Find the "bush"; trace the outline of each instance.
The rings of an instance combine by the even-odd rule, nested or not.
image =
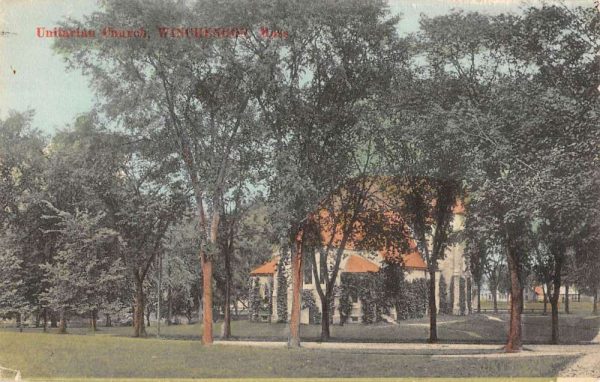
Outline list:
[[[395,308],[398,320],[423,317],[426,313],[428,304],[428,283],[426,279],[418,279],[408,283],[404,278],[394,274],[398,271],[384,267],[381,272],[366,274],[342,274],[339,310],[342,324],[346,322],[351,314],[352,304],[352,297],[360,299],[362,308],[362,323],[372,323],[382,321],[382,315],[389,313],[390,308]],[[396,279],[399,283],[392,288],[388,288],[391,279]]]
[[[252,321],[259,321],[259,314],[261,307],[262,303],[260,295],[260,290],[259,281],[257,277],[255,277],[250,279],[250,291],[249,298],[250,302],[249,307],[249,319]]]
[[[467,306],[468,314],[471,314],[473,309],[472,308],[472,280],[469,276],[469,278],[467,278],[467,288],[466,292],[467,298],[466,296],[467,302]]]
[[[466,282],[464,277],[460,277],[459,282],[459,300],[460,314],[465,316],[466,312]]]
[[[339,309],[342,323],[346,323],[351,313],[353,297],[361,301],[362,311],[362,319],[363,323],[371,323],[383,320],[381,317],[382,311],[381,307],[385,305],[382,272],[376,273],[343,273],[341,277],[341,286],[340,305]]]
[[[352,307],[352,302],[349,288],[342,284],[341,292],[340,294],[339,305],[338,309],[340,314],[340,324],[342,325],[346,323],[351,313]]]
[[[454,312],[454,305],[455,295],[454,290],[455,280],[454,282],[455,277],[453,275],[452,277],[449,288],[449,299],[446,314],[453,314]]]
[[[288,285],[285,264],[285,260],[283,255],[282,255],[277,266],[277,280],[278,284],[277,293],[276,309],[277,309],[278,322],[283,323],[287,322],[288,317],[287,294]]]
[[[447,314],[448,312],[448,307],[447,284],[443,275],[444,274],[440,275],[439,288],[439,312],[443,314]]]
[[[302,290],[302,300],[301,309],[308,309],[311,315],[309,319],[311,323],[320,323],[320,311],[317,306],[313,293],[309,290]]]

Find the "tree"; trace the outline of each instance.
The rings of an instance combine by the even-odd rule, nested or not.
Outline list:
[[[253,123],[254,97],[259,94],[267,77],[263,61],[273,58],[268,49],[272,43],[248,32],[246,38],[237,38],[193,39],[165,38],[139,39],[134,43],[124,45],[115,39],[99,39],[92,47],[80,41],[57,41],[55,47],[73,67],[79,68],[91,78],[106,115],[112,120],[124,121],[127,128],[139,134],[140,138],[160,143],[158,153],[168,160],[175,158],[182,162],[195,202],[199,232],[202,239],[199,251],[203,275],[203,344],[212,344],[213,264],[216,254],[222,195],[226,192],[232,163],[247,161],[253,155],[255,143],[262,142],[259,126]],[[224,10],[220,5],[202,1],[191,3],[174,2],[147,4],[140,1],[128,2],[108,1],[103,3],[103,10],[81,21],[67,21],[61,26],[99,29],[108,24],[124,24],[155,30],[167,22],[172,25],[234,24],[247,31],[264,21],[261,14],[244,12],[250,5],[241,2]],[[138,94],[144,96],[124,98],[124,94]]]
[[[439,312],[442,314],[447,314],[452,313],[448,299],[448,290],[447,292],[448,287],[444,276],[440,274],[439,289]]]
[[[22,314],[29,309],[26,297],[26,291],[24,283],[24,269],[22,257],[18,255],[18,243],[14,241],[17,237],[11,230],[5,229],[0,237],[0,316],[5,317],[16,317],[19,326],[21,328]]]
[[[116,232],[103,226],[102,222],[104,215],[92,215],[83,211],[77,211],[73,214],[59,210],[49,204],[54,216],[47,217],[57,219],[56,225],[59,235],[59,250],[54,257],[52,264],[48,263],[42,266],[49,288],[41,296],[42,300],[51,308],[60,313],[61,320],[60,333],[66,333],[66,318],[69,313],[75,313],[89,316],[92,323],[92,328],[95,332],[98,313],[108,301],[112,288],[124,279],[124,268],[121,259],[111,254],[119,251],[119,239]]]
[[[163,262],[162,283],[167,293],[167,301],[163,309],[167,310],[166,314],[161,312],[167,319],[167,325],[172,325],[175,315],[185,315],[190,321],[192,312],[198,311],[200,302],[194,297],[194,293],[201,285],[201,274],[196,255],[196,251],[198,247],[198,239],[196,223],[192,211],[187,211],[181,219],[169,228],[166,234],[163,255]]]
[[[277,24],[286,26],[289,36],[277,51],[286,57],[271,68],[270,75],[278,80],[259,99],[263,117],[271,129],[274,156],[272,164],[274,174],[270,181],[270,197],[275,211],[273,216],[277,229],[286,233],[284,239],[289,242],[292,249],[292,310],[290,320],[290,346],[299,346],[299,324],[301,304],[301,279],[304,239],[309,223],[318,212],[321,202],[342,186],[352,177],[348,169],[356,143],[351,140],[360,101],[367,101],[376,85],[385,85],[385,66],[390,66],[399,54],[395,53],[395,19],[385,19],[388,10],[381,1],[360,2],[354,1],[332,6],[325,2],[313,1],[297,10],[278,4]],[[327,327],[323,333],[327,337]]]
[[[565,149],[564,142],[548,133],[546,127],[557,128],[557,137],[564,137],[564,122],[570,119],[570,129],[592,131],[586,128],[592,115],[587,112],[595,107],[591,83],[598,82],[591,78],[593,71],[594,32],[590,27],[597,16],[592,15],[593,10],[546,6],[525,10],[524,16],[504,15],[490,17],[472,13],[456,13],[423,21],[428,39],[430,63],[439,71],[463,84],[455,111],[463,117],[455,121],[464,138],[471,142],[473,171],[469,177],[469,195],[489,214],[491,227],[502,233],[511,279],[511,321],[506,351],[517,351],[521,345],[521,319],[522,293],[528,260],[527,232],[532,220],[543,208],[538,197],[554,190],[546,174],[555,172],[548,164],[557,163],[556,158],[580,152],[587,156],[593,139],[584,141],[578,150]],[[568,118],[552,105],[548,110],[544,105],[561,98],[574,100],[566,102]],[[569,138],[580,140],[582,135],[569,129]],[[453,49],[445,49],[447,40],[453,42]],[[586,172],[575,171],[579,176]],[[579,112],[571,113],[577,107]],[[580,163],[590,163],[588,159]]]
[[[127,270],[127,279],[131,282],[134,299],[134,336],[144,336],[145,332],[143,317],[146,305],[144,286],[158,252],[162,250],[163,242],[168,227],[179,218],[185,208],[187,196],[177,177],[178,166],[174,159],[157,161],[159,150],[152,142],[120,133],[111,132],[101,126],[99,119],[93,113],[77,120],[74,128],[55,135],[49,155],[51,163],[49,167],[48,202],[57,209],[76,215],[78,208],[94,211],[96,216],[102,215],[102,226],[113,230],[118,234],[121,244],[115,252]]]
[[[1,309],[4,313],[16,318],[19,324],[25,314],[42,310],[39,295],[44,288],[43,277],[38,267],[51,257],[53,240],[44,240],[42,231],[45,223],[41,218],[43,210],[39,202],[44,192],[45,184],[44,174],[47,164],[44,154],[47,138],[31,126],[33,111],[20,112],[10,111],[7,118],[0,121],[0,212],[0,250],[4,272],[2,280],[6,283],[0,292]]]
[[[488,264],[488,249],[486,243],[486,239],[478,229],[482,225],[478,225],[475,221],[474,216],[470,216],[465,231],[466,242],[465,253],[468,260],[468,267],[475,283],[477,290],[477,312],[481,313],[481,292],[485,271]]]

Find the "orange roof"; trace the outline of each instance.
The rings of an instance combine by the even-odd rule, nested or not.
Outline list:
[[[255,269],[250,272],[251,275],[273,275],[275,272],[279,258],[277,257],[267,262]]]
[[[358,273],[375,272],[379,272],[379,266],[368,260],[360,256],[354,255],[350,255],[346,263],[345,267],[344,272],[351,273]]]
[[[427,269],[427,266],[424,260],[421,255],[418,251],[414,251],[408,254],[404,254],[403,257],[404,266],[407,268],[416,269],[423,269],[423,270]]]

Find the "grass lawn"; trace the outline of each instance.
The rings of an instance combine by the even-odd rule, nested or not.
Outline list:
[[[446,358],[429,355],[410,354],[395,351],[279,349],[255,348],[219,345],[204,347],[197,341],[141,339],[104,335],[63,335],[44,333],[1,331],[0,336],[0,365],[21,370],[24,379],[74,378],[217,378],[338,377],[552,377],[572,359],[566,356],[546,357],[492,358]]]
[[[590,301],[581,301],[579,302],[570,300],[569,303],[569,307],[570,313],[574,314],[587,315],[591,315],[593,308],[593,303]],[[544,306],[543,302],[526,301],[524,304],[524,310],[533,309],[542,311]],[[493,309],[493,301],[481,300],[481,308],[488,310]],[[509,309],[509,304],[505,301],[498,301],[497,304],[498,309],[504,310]],[[564,303],[559,301],[559,312],[564,315]],[[551,306],[548,302],[547,306],[548,314],[550,314]],[[474,305],[474,310],[477,307]]]
[[[475,314],[470,316],[440,316],[438,322],[438,336],[442,342],[485,343],[504,343],[508,328],[508,314]],[[331,325],[332,340],[339,342],[424,342],[428,335],[428,319],[402,321],[399,325],[387,324],[368,325],[352,324],[341,326]],[[600,316],[572,315],[560,315],[559,322],[560,342],[566,344],[585,343],[590,341],[597,335],[600,328]],[[232,321],[232,332],[235,339],[244,340],[283,341],[287,339],[288,325],[279,323],[257,323],[246,321]],[[548,343],[550,339],[550,315],[523,315],[523,328],[524,342],[532,344]],[[201,331],[200,324],[186,325],[161,326],[161,336],[168,339],[189,340],[199,340]],[[133,329],[129,327],[116,327],[108,328],[100,327],[99,332],[93,333],[87,328],[68,328],[71,334],[102,336],[131,336]],[[306,341],[319,341],[320,325],[301,325],[301,338]],[[157,327],[153,324],[147,331],[149,336],[155,336]],[[221,324],[217,323],[213,329],[217,339],[221,329]],[[40,333],[41,329],[26,328],[24,332]],[[3,329],[10,332],[16,329]]]

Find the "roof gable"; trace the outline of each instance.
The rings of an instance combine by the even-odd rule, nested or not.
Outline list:
[[[273,275],[275,272],[279,258],[280,257],[276,257],[251,271],[250,274],[253,275]]]
[[[361,256],[355,255],[350,255],[346,262],[345,266],[343,271],[347,273],[357,273],[378,272],[380,267],[376,264],[368,260]]]

